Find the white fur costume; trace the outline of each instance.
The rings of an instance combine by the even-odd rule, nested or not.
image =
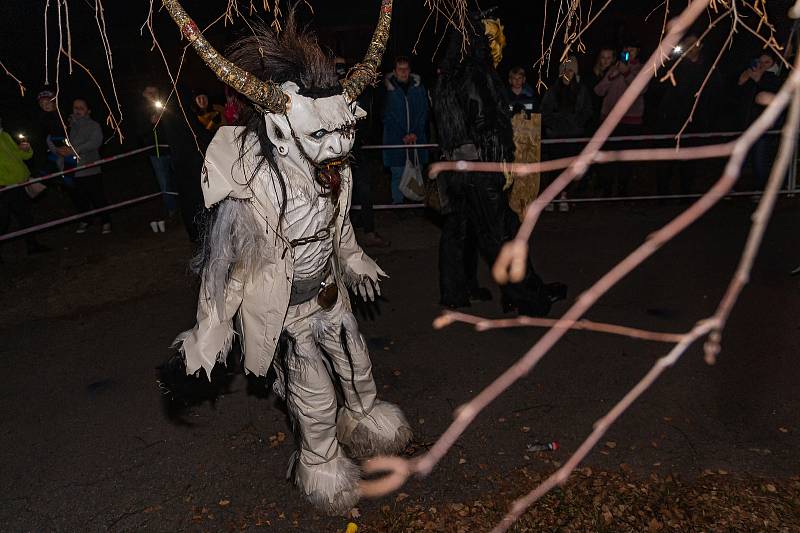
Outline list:
[[[358,501],[359,467],[347,456],[359,457],[400,452],[412,437],[410,428],[398,407],[377,399],[368,350],[350,310],[347,285],[367,299],[373,298],[383,271],[358,246],[348,217],[352,180],[348,166],[341,169],[341,191],[337,197],[324,195],[313,178],[314,164],[344,158],[354,143],[348,129],[364,112],[341,96],[313,99],[299,95],[295,84],[287,83],[281,87],[292,97],[292,108],[284,115],[266,114],[267,130],[287,188],[285,211],[281,218],[274,171],[266,164],[255,174],[259,151],[255,138],[241,159],[236,141],[240,128],[221,128],[207,151],[203,183],[206,206],[217,206],[217,218],[211,229],[211,238],[220,238],[219,255],[227,255],[228,239],[235,259],[221,276],[212,274],[204,275],[195,328],[177,337],[189,374],[204,368],[209,376],[215,363],[225,360],[235,332],[241,335],[246,371],[264,376],[272,365],[278,375],[274,390],[286,400],[299,440],[299,450],[293,457],[290,471],[299,490],[317,507],[334,515],[346,512]],[[338,300],[330,310],[322,310],[315,297],[290,305],[293,284],[319,276],[330,268],[326,281],[338,285]],[[316,234],[327,227],[331,231],[323,239],[293,246],[291,241]],[[344,403],[337,403],[335,383],[340,384]],[[284,349],[277,348],[283,338]]]

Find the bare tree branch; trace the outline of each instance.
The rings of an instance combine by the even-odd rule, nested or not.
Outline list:
[[[0,68],[2,68],[5,74],[16,82],[20,91],[20,95],[24,97],[25,91],[26,90],[24,84],[6,68],[2,61],[0,61]]]
[[[70,61],[83,69],[98,89],[99,93],[108,113],[106,121],[107,125],[114,131],[119,138],[119,142],[122,144],[124,137],[120,128],[121,115],[118,120],[114,115],[112,109],[109,103],[106,99],[105,95],[99,83],[89,68],[77,60],[73,57],[67,57]],[[66,56],[66,54],[62,49],[62,53]]]
[[[712,365],[719,350],[720,336],[731,310],[749,277],[779,190],[793,155],[800,122],[800,77],[796,75],[781,89],[782,102],[772,109],[772,114],[783,109],[790,95],[793,100],[789,119],[783,130],[783,135],[778,157],[772,168],[768,184],[755,216],[743,255],[727,291],[714,315],[698,323],[692,330],[685,334],[668,355],[659,359],[650,370],[614,407],[611,411],[597,422],[592,433],[559,469],[528,494],[514,502],[509,512],[492,531],[498,533],[504,531],[531,505],[554,487],[565,482],[577,466],[587,455],[609,428],[630,406],[639,396],[651,386],[664,370],[674,364],[692,344],[705,335],[711,333],[705,347],[706,361]],[[738,174],[742,161],[737,169],[728,168],[729,175]]]
[[[638,161],[690,160],[718,158],[730,155],[734,147],[734,142],[720,144],[678,149],[674,148],[654,148],[613,151],[598,151],[593,156],[592,163],[631,162]],[[578,156],[540,162],[528,163],[505,163],[462,161],[445,161],[432,164],[429,168],[429,177],[432,179],[437,177],[439,173],[447,171],[472,172],[509,172],[520,175],[564,169],[568,167],[577,160]]]
[[[581,330],[618,335],[641,340],[670,343],[680,342],[684,335],[677,333],[664,333],[645,330],[612,324],[600,323],[583,319],[569,323],[555,319],[537,318],[522,316],[511,319],[489,319],[453,311],[446,311],[433,322],[434,329],[442,329],[456,322],[460,322],[474,325],[476,330],[482,332],[497,329],[519,327],[537,327],[560,328],[575,330]]]
[[[791,144],[797,133],[800,112],[798,92],[800,74],[795,67],[790,77],[764,112],[735,143],[723,175],[712,188],[687,210],[657,232],[580,296],[576,302],[524,356],[474,398],[456,411],[454,422],[426,454],[408,461],[398,458],[376,458],[365,463],[365,472],[388,472],[390,476],[374,481],[362,482],[362,494],[369,496],[380,495],[397,488],[413,473],[427,475],[484,407],[498,396],[520,377],[527,374],[536,364],[599,298],[626,275],[705,213],[729,191],[738,178],[747,152],[757,139],[764,134],[786,107],[791,96],[795,98],[792,115],[784,130],[781,154],[770,179],[770,185],[759,208],[760,216],[756,221],[739,269],[716,315],[700,322],[690,331],[684,335],[668,355],[658,360],[650,371],[596,426],[594,431],[563,467],[525,497],[517,501],[509,513],[494,531],[504,531],[531,504],[556,485],[565,482],[571,472],[588,453],[607,429],[655,380],[667,367],[672,365],[692,343],[711,332],[718,333],[746,279],[791,154]],[[697,0],[678,18],[680,24],[674,23],[663,43],[670,47],[670,41],[698,15],[704,6]],[[582,156],[587,163],[591,161],[591,151],[588,147],[573,165],[579,164]],[[713,335],[706,349],[713,352],[718,339]],[[606,122],[604,126],[606,137],[611,128]],[[513,251],[525,257],[526,249]],[[558,183],[550,187],[557,190]]]

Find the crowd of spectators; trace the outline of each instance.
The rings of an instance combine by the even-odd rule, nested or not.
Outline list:
[[[755,119],[786,77],[778,59],[768,51],[754,58],[735,80],[725,80],[716,70],[708,76],[710,63],[695,35],[685,37],[674,57],[667,61],[661,72],[674,68],[670,83],[651,82],[649,90],[637,98],[612,135],[626,137],[647,134],[686,134],[726,129],[718,119],[725,117],[730,130],[730,114],[740,119],[736,126],[743,128]],[[640,43],[630,38],[619,46],[601,46],[580,59],[570,55],[556,67],[552,79],[538,80],[539,74],[517,65],[500,74],[507,84],[505,96],[510,114],[541,115],[542,159],[552,159],[576,154],[622,96],[642,67]],[[149,222],[153,232],[165,232],[168,224],[180,217],[193,243],[199,239],[198,213],[202,212],[202,197],[199,187],[203,151],[219,126],[237,124],[240,106],[236,93],[226,87],[211,92],[201,88],[180,90],[184,101],[168,98],[154,83],[141,87],[141,100],[134,117],[135,139],[140,147],[155,146],[147,152],[154,182],[164,194],[162,213]],[[372,204],[380,171],[362,162],[369,157],[360,147],[369,141],[389,145],[410,145],[406,148],[383,149],[381,159],[392,204],[418,201],[426,186],[422,178],[428,159],[437,157],[437,150],[422,146],[437,139],[430,108],[431,97],[421,75],[413,71],[410,57],[398,56],[381,84],[365,93],[358,102],[370,112],[369,126],[359,125],[359,141],[354,150],[354,202],[362,211],[355,221],[362,227],[368,246],[385,246],[390,244],[375,231]],[[54,105],[56,94],[47,86],[38,95],[39,113],[37,131],[32,138],[14,138],[0,128],[0,190],[35,177],[99,161],[104,143],[103,126],[95,119],[90,101],[82,96],[72,99],[71,113],[62,120]],[[97,216],[80,218],[74,230],[78,235],[90,232],[96,219],[101,234],[110,234],[113,228],[104,187],[102,164],[68,173],[47,183],[64,191],[78,214],[98,210]],[[637,166],[612,163],[591,171],[588,181],[569,193],[583,195],[590,180],[595,194],[626,196]],[[0,192],[0,234],[7,232],[13,219],[21,229],[33,224],[31,201],[37,192],[31,186]],[[697,167],[672,161],[650,169],[658,195],[693,193]],[[776,136],[764,136],[756,143],[748,160],[757,186],[764,187],[776,148]],[[720,93],[733,94],[740,107],[720,112]],[[26,241],[30,254],[46,250],[31,235]],[[345,76],[349,65],[339,56],[335,64],[340,76]],[[607,145],[615,149],[643,145],[620,140]],[[695,107],[695,95],[703,83],[706,89]],[[648,144],[652,146],[674,146],[674,140]],[[688,137],[681,145],[689,146],[700,142]],[[573,142],[547,143],[554,139],[579,139]],[[675,192],[670,185],[677,181],[680,187]],[[560,202],[559,207],[568,211],[568,203]],[[173,112],[165,112],[165,106],[174,106]],[[216,102],[211,94],[221,95]]]
[[[684,136],[681,146],[720,141],[715,138],[700,140],[690,134],[744,129],[758,116],[784,79],[786,73],[772,52],[764,51],[735,79],[727,79],[719,73],[719,68],[710,71],[711,63],[696,35],[688,35],[673,52],[645,91],[637,97],[611,135],[628,139],[609,142],[608,149],[654,146],[675,146],[675,136],[680,132]],[[622,46],[600,46],[595,53],[584,57],[589,68],[581,69],[578,58],[571,54],[559,64],[555,77],[541,80],[533,86],[524,66],[508,68],[506,97],[510,114],[539,114],[541,118],[542,159],[553,159],[576,154],[606,117],[643,67],[641,45],[634,39],[622,39]],[[384,113],[384,144],[406,144],[423,143],[427,131],[436,139],[435,127],[424,122],[428,115],[428,107],[421,96],[426,91],[417,75],[409,73],[409,59],[401,56],[387,79]],[[592,170],[588,179],[582,182],[578,194],[587,193],[586,181],[591,181],[594,193],[603,196],[627,196],[635,174],[645,172],[652,177],[657,195],[696,193],[695,180],[699,166],[671,162],[644,168],[629,164],[608,164]],[[748,160],[755,186],[763,189],[777,146],[777,137],[765,134],[756,144]],[[392,174],[392,203],[408,202],[397,188],[406,166],[425,151],[385,149],[382,160]],[[668,141],[663,138],[642,143],[629,138],[647,135],[669,135]],[[400,92],[396,91],[398,79],[411,79]],[[658,78],[671,70],[672,74],[666,82]],[[561,202],[558,207],[568,211],[567,203]],[[677,191],[671,186],[673,181],[679,182]],[[565,138],[576,142],[562,142]]]

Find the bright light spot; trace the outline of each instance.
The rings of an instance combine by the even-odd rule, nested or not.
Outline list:
[[[682,46],[678,45],[673,48],[673,53],[674,55],[678,55],[682,53],[683,51],[683,50]]]
[[[22,133],[20,133],[17,135],[20,140],[24,140],[25,139],[25,135]]]
[[[160,100],[156,100],[154,104],[157,110],[158,109],[163,109],[164,105]]]

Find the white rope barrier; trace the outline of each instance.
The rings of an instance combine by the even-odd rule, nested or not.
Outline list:
[[[601,197],[554,199],[550,204],[589,203],[618,202],[633,201],[674,200],[698,198],[703,195],[699,194],[654,195],[625,196],[617,197]],[[409,203],[405,204],[379,204],[372,207],[373,210],[397,210],[425,208],[427,204],[421,203]],[[760,191],[730,192],[725,198],[736,197],[758,197],[764,194]],[[784,189],[779,192],[780,195],[792,196],[796,194],[800,194],[799,190]],[[361,210],[364,208],[359,205],[352,205],[351,210]]]
[[[166,193],[158,192],[148,195],[128,200],[100,208],[84,212],[52,221],[29,227],[10,233],[0,235],[0,242],[11,240],[54,227],[62,225],[101,213],[140,203],[160,196]],[[167,193],[165,194],[175,194],[173,193]]]
[[[97,161],[76,167],[60,171],[36,178],[32,179],[16,184],[0,187],[0,194],[18,188],[45,181],[68,174],[102,165],[114,161],[142,153],[153,149],[156,145],[149,146],[101,159]],[[167,148],[170,146],[158,144],[159,148]]]
[[[124,201],[101,208],[85,212],[0,235],[0,242],[14,239],[106,212],[144,202],[165,195],[179,195],[175,192],[168,191],[155,193]],[[677,195],[649,195],[614,197],[570,198],[552,200],[552,204],[572,203],[579,204],[612,202],[674,200],[698,198],[702,194],[681,194]],[[153,149],[155,145],[145,147],[102,159],[95,162],[44,176],[21,183],[0,188],[0,193],[100,165],[142,153]],[[372,206],[373,210],[384,211],[418,209],[427,207],[425,203],[409,203],[405,204],[380,204]],[[413,145],[364,145],[362,149],[425,148],[438,148],[437,144],[417,144]],[[618,140],[622,141],[659,140],[675,137],[671,135],[649,135],[641,136],[610,137],[609,141]],[[742,132],[716,132],[712,133],[686,134],[682,138],[732,137],[738,135]],[[761,191],[731,192],[725,197],[760,196]],[[571,138],[569,139],[550,139],[549,141],[561,143],[570,143],[587,142],[588,138]],[[800,191],[790,189],[782,190],[779,194],[792,196]],[[352,205],[351,210],[359,211],[364,208],[360,205]],[[169,145],[158,145],[164,149]],[[768,133],[778,133],[776,129]],[[543,144],[547,141],[542,139]]]
[[[440,147],[438,144],[432,143],[426,144],[374,144],[361,146],[361,148],[367,150],[390,149],[435,149]],[[624,141],[628,142],[631,141],[637,142],[653,140],[676,140],[676,134],[652,134],[648,135],[626,136],[617,136],[609,137],[607,142]],[[689,133],[681,135],[681,140],[686,139],[693,139],[722,138],[737,137],[744,132],[725,132]],[[565,138],[541,139],[541,145],[554,144],[578,144],[587,142],[592,139],[589,137],[581,137],[579,138]],[[770,130],[765,134],[775,135],[779,134],[781,130]]]

